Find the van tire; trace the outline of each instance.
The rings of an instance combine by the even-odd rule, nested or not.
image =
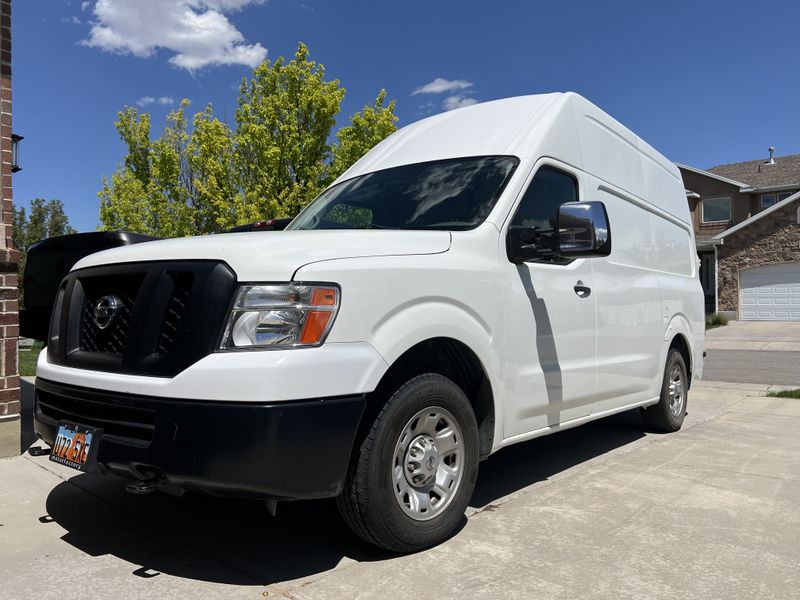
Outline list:
[[[649,429],[667,433],[679,431],[685,418],[688,398],[688,386],[689,380],[685,361],[680,351],[671,347],[668,353],[662,382],[660,398],[658,403],[641,410],[642,419],[645,426]]]
[[[351,530],[364,540],[383,549],[399,553],[414,552],[437,544],[448,538],[465,519],[464,512],[473,493],[478,471],[479,455],[479,435],[474,412],[464,392],[451,380],[438,374],[429,373],[414,377],[399,387],[382,408],[362,442],[354,451],[343,492],[337,499],[337,505],[344,520]],[[443,490],[448,484],[455,491],[437,496],[437,490]],[[435,431],[436,438],[428,435],[427,430]],[[424,464],[413,462],[418,455]],[[413,464],[417,466],[416,471],[408,468]]]

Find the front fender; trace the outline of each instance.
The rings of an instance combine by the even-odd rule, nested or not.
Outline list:
[[[486,367],[491,355],[490,349],[493,341],[491,326],[478,314],[467,305],[448,298],[429,297],[416,299],[395,307],[376,322],[372,330],[371,341],[390,365],[410,347],[425,340],[438,337],[447,337],[456,339],[471,348],[479,357]]]
[[[491,327],[467,306],[448,299],[438,298],[426,298],[397,307],[377,322],[371,336],[371,342],[379,353],[389,365],[394,364],[408,350],[421,343],[434,338],[445,338],[458,341],[471,350],[480,362],[491,388],[494,408],[494,442],[502,439],[502,426],[504,422],[501,379],[503,366],[499,359],[500,353],[493,346],[496,340]]]
[[[496,395],[500,391],[499,381],[502,376],[502,365],[498,361],[499,352],[493,349],[495,338],[489,325],[465,305],[457,304],[448,299],[427,298],[398,307],[376,323],[370,341],[389,365],[393,364],[401,355],[414,346],[424,341],[435,338],[449,338],[459,341],[472,350],[480,361]]]
[[[496,265],[484,247],[496,248],[496,229],[493,234],[468,232],[471,240],[463,240],[462,253],[446,253],[434,255],[411,255],[400,257],[369,257],[332,261],[305,266],[296,275],[297,281],[329,281],[337,283],[341,290],[341,306],[327,342],[365,342],[375,348],[389,366],[410,349],[424,341],[436,338],[450,338],[469,348],[480,362],[491,386],[494,397],[496,424],[504,422],[500,414],[503,373],[501,339],[504,322],[503,302],[499,296],[500,285],[495,269]],[[475,240],[476,235],[487,240]]]

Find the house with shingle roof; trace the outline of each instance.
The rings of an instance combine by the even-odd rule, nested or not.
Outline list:
[[[769,158],[716,166],[705,170],[676,163],[682,174],[695,232],[697,249],[700,260],[700,275],[706,299],[706,312],[721,312],[733,319],[758,320],[800,320],[800,154],[778,157],[774,156],[774,148],[769,148]]]

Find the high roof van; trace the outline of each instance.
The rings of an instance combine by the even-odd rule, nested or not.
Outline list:
[[[670,432],[682,427],[690,385],[703,375],[704,305],[690,215],[679,173],[673,164],[620,123],[575,93],[554,93],[487,102],[424,119],[397,131],[368,153],[303,210],[284,231],[243,233],[150,242],[94,253],[77,263],[58,288],[46,349],[39,356],[35,405],[36,432],[51,448],[50,459],[80,470],[93,470],[125,477],[128,491],[187,490],[276,501],[336,497],[343,518],[360,538],[393,551],[412,551],[438,543],[454,531],[473,492],[481,461],[504,447],[623,411],[640,409],[645,427]]]

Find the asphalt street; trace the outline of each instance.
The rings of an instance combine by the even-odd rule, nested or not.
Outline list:
[[[800,387],[800,352],[748,350],[729,350],[709,349],[706,358],[703,379],[707,381],[743,383],[774,384]]]

